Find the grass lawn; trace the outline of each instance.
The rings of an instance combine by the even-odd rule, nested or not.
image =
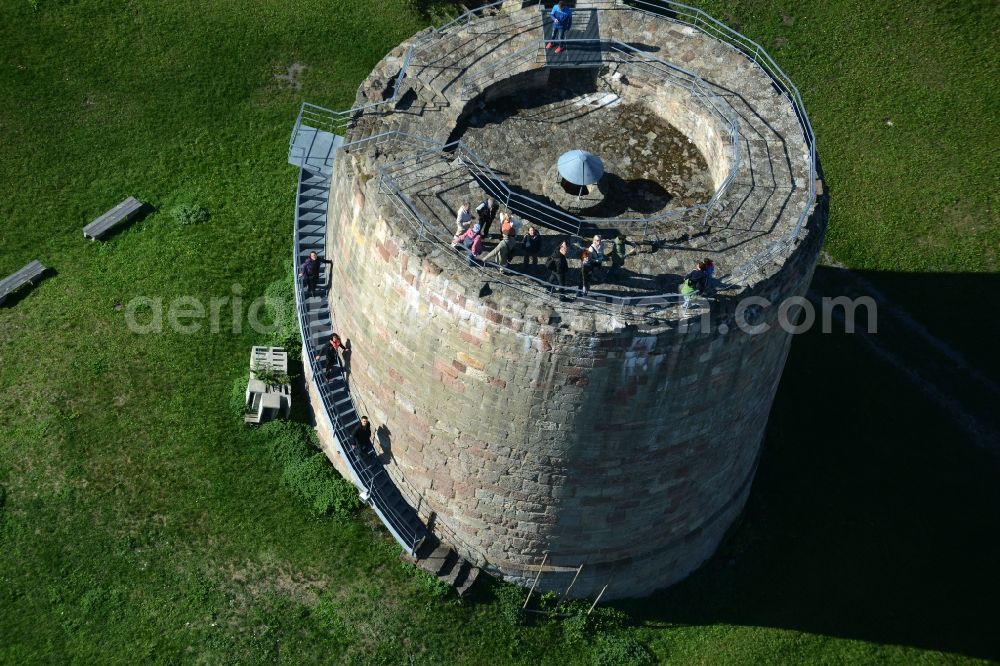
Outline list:
[[[796,339],[774,408],[761,466],[747,510],[718,555],[685,583],[649,598],[615,605],[629,617],[595,636],[554,620],[518,625],[507,586],[483,584],[461,605],[398,561],[398,550],[369,511],[350,519],[318,518],[287,488],[256,436],[236,422],[227,405],[233,379],[245,370],[253,332],[131,334],[119,306],[137,296],[227,298],[238,288],[247,302],[288,271],[296,173],[285,161],[289,131],[302,99],[341,109],[349,105],[361,80],[388,50],[427,23],[428,6],[399,0],[311,1],[0,0],[0,275],[39,257],[57,273],[0,311],[0,663],[74,662],[503,663],[620,663],[630,654],[679,663],[840,662],[940,663],[1000,657],[995,607],[1000,591],[1000,500],[995,465],[933,404],[848,336],[811,333]],[[703,5],[764,44],[801,88],[818,136],[824,174],[833,198],[828,249],[836,259],[858,269],[964,354],[996,375],[997,318],[985,306],[995,301],[1000,241],[995,199],[998,183],[997,13],[994,2],[740,2]],[[158,211],[102,244],[83,241],[81,226],[131,193]],[[969,324],[944,317],[928,293],[946,283],[950,297],[985,310]],[[212,217],[201,225],[181,225],[168,213],[177,203],[204,206]],[[279,78],[294,62],[304,64],[300,90]]]

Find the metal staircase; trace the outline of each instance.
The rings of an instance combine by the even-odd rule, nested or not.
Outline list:
[[[334,331],[334,323],[328,301],[330,275],[322,274],[315,296],[309,296],[305,282],[298,277],[298,266],[314,251],[321,256],[325,255],[330,181],[337,152],[344,141],[341,136],[304,122],[301,113],[289,146],[289,163],[300,167],[296,201],[294,240],[294,259],[296,270],[296,304],[300,331],[304,346],[304,359],[322,404],[318,418],[323,420],[333,438],[336,449],[349,467],[353,481],[362,491],[362,497],[372,508],[392,535],[408,554],[415,555],[427,536],[427,528],[396,487],[372,447],[361,449],[353,445],[352,431],[360,419],[341,366],[326,371],[316,359]],[[310,105],[310,114],[318,114],[317,107]]]

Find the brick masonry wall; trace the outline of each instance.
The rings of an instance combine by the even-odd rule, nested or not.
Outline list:
[[[777,327],[777,302],[806,293],[827,223],[824,199],[797,244],[762,268],[742,293],[720,298],[705,318],[675,313],[659,324],[634,325],[529,296],[494,282],[484,291],[482,280],[445,248],[416,240],[410,227],[378,191],[377,163],[402,156],[383,145],[377,155],[340,155],[332,179],[327,257],[333,259],[331,304],[339,333],[353,345],[351,387],[359,409],[384,429],[380,437],[392,478],[434,531],[470,561],[510,580],[529,584],[546,551],[550,565],[584,568],[573,595],[594,596],[608,583],[607,598],[643,595],[684,578],[714,552],[749,495],[767,419],[792,337]],[[802,189],[803,150],[795,142],[795,119],[755,66],[735,52],[692,31],[635,11],[602,12],[602,30],[663,48],[658,55],[692,70],[760,111],[791,145],[787,160],[798,190]],[[461,112],[456,86],[436,92],[419,87],[423,114],[375,115],[363,120],[383,129],[398,127],[443,141]],[[723,132],[665,91],[648,86],[625,94],[644,96],[687,129],[710,159],[716,181],[727,167]],[[759,315],[771,329],[759,335],[743,334],[733,322],[739,297],[760,296],[774,303]],[[379,98],[402,51],[397,48],[359,89],[359,102]],[[493,86],[483,98],[486,102],[516,86],[545,84],[544,68]],[[794,200],[777,212],[761,207],[759,214],[776,219],[775,234],[797,219]],[[544,589],[565,589],[573,574],[546,572],[538,583]],[[421,56],[431,63],[454,45],[446,39]],[[319,435],[336,465],[338,452],[322,426]],[[469,55],[479,67],[506,51]],[[773,138],[746,133],[747,150]],[[773,240],[767,236],[747,242],[747,253]]]
[[[516,311],[503,308],[505,287],[495,284],[491,295],[479,297],[482,282],[473,282],[462,259],[427,261],[429,247],[400,235],[406,227],[392,220],[393,207],[381,207],[376,179],[359,178],[353,159],[338,160],[332,182],[329,256],[334,260],[331,303],[339,331],[353,345],[351,387],[361,410],[387,429],[381,445],[391,457],[389,473],[424,519],[466,558],[491,572],[524,583],[548,550],[550,565],[585,566],[573,593],[593,596],[610,580],[608,598],[644,594],[685,577],[712,553],[747,498],[767,418],[791,339],[776,323],[776,306],[762,314],[771,329],[761,335],[745,335],[733,323],[734,302],[722,301],[700,326],[618,327],[540,305]],[[784,269],[756,290],[772,300],[806,292],[824,225],[819,221]],[[546,573],[540,586],[563,589],[571,573]]]

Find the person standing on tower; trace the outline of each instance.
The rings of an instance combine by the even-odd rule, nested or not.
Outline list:
[[[456,237],[452,246],[458,249],[463,248],[468,250],[467,262],[470,266],[473,265],[473,260],[481,253],[483,238],[481,232],[481,227],[478,223],[461,235]]]
[[[683,307],[689,309],[693,307],[693,298],[698,293],[691,279],[685,278],[681,285],[680,290],[683,300]]]
[[[522,239],[522,248],[524,256],[523,266],[529,266],[529,260],[532,265],[537,265],[538,261],[538,257],[541,247],[541,237],[533,226],[529,226],[525,234]]]
[[[600,235],[594,235],[591,245],[587,249],[590,255],[591,262],[593,263],[595,268],[600,268],[604,262],[603,242]]]
[[[513,237],[508,234],[504,234],[502,239],[497,246],[482,258],[483,263],[496,258],[496,262],[503,268],[508,267],[513,257],[516,243]]]
[[[485,238],[489,238],[489,231],[492,224],[496,217],[499,210],[499,205],[492,196],[490,196],[478,205],[475,210],[477,214],[482,234]]]
[[[555,42],[555,54],[562,52],[562,44],[556,42],[560,42],[565,39],[566,31],[570,29],[572,20],[572,8],[566,7],[564,0],[560,0],[553,8],[550,15],[553,22],[551,41],[546,46],[547,49],[552,48]]]
[[[592,279],[593,272],[597,264],[592,253],[590,248],[583,250],[580,257],[581,265],[580,269],[581,281],[581,292],[583,296],[588,295],[589,289]]]
[[[705,265],[703,262],[698,262],[696,268],[687,274],[685,278],[688,281],[699,291],[704,291],[707,284],[706,280]]]
[[[467,203],[463,203],[458,210],[456,216],[456,237],[464,233],[470,228],[473,218],[470,212],[470,205]]]
[[[715,268],[713,260],[709,258],[705,258],[702,263],[704,264],[705,284],[707,290],[712,288]]]
[[[568,271],[568,262],[566,256],[568,249],[568,245],[564,240],[552,255],[546,264],[546,268],[550,271],[549,282],[560,287],[565,287],[566,275]]]
[[[631,252],[626,247],[626,235],[620,234],[612,241],[612,248],[610,254],[611,267],[609,270],[609,275],[616,274],[619,270],[624,268],[625,263],[625,259]]]

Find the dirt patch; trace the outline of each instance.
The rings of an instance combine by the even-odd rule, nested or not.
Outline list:
[[[302,84],[300,77],[309,66],[298,62],[294,62],[286,67],[286,71],[282,72],[278,72],[273,75],[273,78],[284,83],[289,87],[298,91],[302,88]]]
[[[315,606],[319,600],[319,593],[327,587],[328,581],[325,577],[291,570],[282,564],[246,561],[243,565],[228,565],[222,569],[223,585],[231,590],[235,602],[233,606],[249,606],[252,601],[266,595],[272,594],[284,597],[297,603],[311,607]]]

